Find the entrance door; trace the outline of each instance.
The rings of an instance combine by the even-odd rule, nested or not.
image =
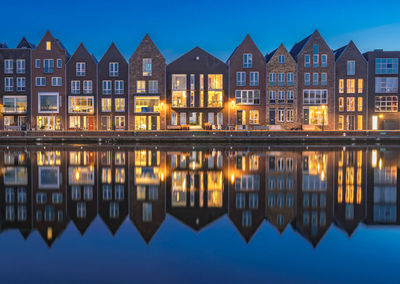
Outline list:
[[[95,121],[94,117],[90,116],[89,118],[88,116],[88,127],[89,131],[91,131],[95,130],[94,123],[95,125]]]
[[[269,124],[271,125],[275,125],[275,120],[276,114],[275,109],[270,109],[269,112]]]
[[[244,121],[243,115],[244,117],[244,111],[240,110],[238,110],[237,113],[237,125],[243,125],[243,119]]]
[[[309,109],[304,109],[303,112],[304,110],[304,114],[303,123],[305,125],[309,125]]]
[[[151,130],[158,130],[157,124],[158,126],[157,119],[158,117],[156,116],[151,116]]]
[[[354,126],[355,120],[354,115],[350,115],[348,116],[347,117],[347,130],[354,130]]]
[[[101,119],[101,129],[104,130],[111,130],[111,123],[110,123],[111,121],[110,116],[102,116]]]

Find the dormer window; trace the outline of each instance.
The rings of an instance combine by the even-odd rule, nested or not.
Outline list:
[[[51,50],[51,41],[46,41],[46,50],[49,51]]]

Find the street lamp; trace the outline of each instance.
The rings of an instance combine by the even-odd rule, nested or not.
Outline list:
[[[321,107],[323,111],[322,114],[323,114],[322,121],[322,131],[324,131],[325,117],[325,113],[326,105],[322,105]]]

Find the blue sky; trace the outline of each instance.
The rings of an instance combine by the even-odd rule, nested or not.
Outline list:
[[[242,40],[247,33],[251,35],[260,49],[264,54],[273,50],[282,42],[290,49],[294,43],[301,40],[317,28],[333,50],[353,39],[362,52],[378,48],[389,50],[400,50],[400,1],[341,0],[331,1],[310,0],[294,1],[214,0],[192,1],[170,0],[137,1],[121,0],[105,1],[101,0],[93,1],[74,0],[66,1],[35,1],[21,0],[17,1],[4,1],[1,5],[3,10],[0,32],[0,42],[6,42],[11,47],[15,46],[24,34],[32,43],[38,43],[48,28],[56,38],[60,38],[71,54],[82,41],[99,60],[113,40],[127,59],[131,55],[145,34],[149,34],[169,62],[196,46],[200,47],[225,61],[233,50]]]

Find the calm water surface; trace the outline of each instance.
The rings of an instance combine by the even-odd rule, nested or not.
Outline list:
[[[398,269],[400,250],[400,178],[400,148],[392,146],[293,146],[287,147],[250,145],[234,146],[179,145],[127,146],[34,145],[30,146],[0,146],[0,258],[2,283],[36,283],[40,282],[61,283],[80,282],[113,283],[124,282],[145,283],[189,283],[279,282],[289,283],[399,283]]]

